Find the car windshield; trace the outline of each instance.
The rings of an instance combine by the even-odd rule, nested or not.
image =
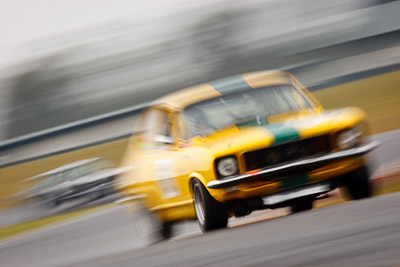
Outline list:
[[[299,91],[291,85],[276,85],[278,86],[265,87],[224,96],[217,97],[188,106],[183,112],[183,117],[185,133],[185,138],[189,138],[195,136],[204,136],[216,130],[232,125],[239,126],[249,124],[260,124],[268,121],[268,116],[278,114],[298,111],[306,109],[312,109],[311,105]]]

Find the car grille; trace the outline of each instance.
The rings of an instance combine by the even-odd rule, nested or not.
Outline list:
[[[331,150],[329,135],[323,135],[314,137],[270,146],[270,147],[260,149],[246,152],[243,154],[245,161],[247,171],[250,171],[262,168],[274,166],[291,162],[297,160],[311,157],[329,153]]]

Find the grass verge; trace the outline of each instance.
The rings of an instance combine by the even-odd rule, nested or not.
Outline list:
[[[400,71],[396,71],[390,73],[379,75],[364,79],[331,87],[313,92],[314,94],[321,102],[326,109],[332,109],[350,106],[358,106],[364,109],[368,114],[371,125],[372,134],[393,130],[400,128],[400,110],[399,106],[400,98]]]

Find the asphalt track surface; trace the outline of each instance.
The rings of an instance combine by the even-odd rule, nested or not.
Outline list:
[[[69,265],[70,266],[216,266],[364,266],[398,266],[400,262],[400,194],[392,194],[371,199],[283,217],[233,228],[175,241],[162,243],[146,248],[93,259]]]
[[[359,201],[348,202],[344,204],[315,210],[300,214],[259,221],[257,214],[241,219],[230,220],[230,224],[236,227],[202,235],[195,222],[188,222],[176,225],[174,239],[145,248],[138,237],[132,223],[133,219],[124,206],[118,206],[21,237],[0,244],[0,266],[36,267],[61,266],[234,266],[351,266],[400,266],[400,193]],[[375,136],[384,143],[376,153],[382,164],[397,164],[400,150],[400,129]],[[285,215],[285,210],[267,211],[261,217],[273,217]]]
[[[341,205],[332,206],[298,214],[285,216],[203,234],[196,232],[194,223],[186,223],[186,235],[170,241],[164,241],[150,247],[140,248],[128,214],[122,206],[32,235],[17,240],[9,241],[0,245],[0,266],[79,266],[83,267],[98,266],[400,266],[400,192],[360,201],[347,202]]]

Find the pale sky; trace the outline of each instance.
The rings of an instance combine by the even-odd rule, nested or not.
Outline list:
[[[213,2],[222,0],[204,0],[200,1],[180,0],[0,0],[0,68],[19,62],[29,56],[29,46],[39,43],[43,40],[48,40],[55,36],[59,36],[76,32],[80,30],[104,23],[123,20],[130,22],[151,20],[155,20],[163,15],[181,10],[189,6],[209,4]]]
[[[146,34],[157,36],[157,31],[162,33],[164,29],[168,30],[168,20],[160,19],[173,13],[179,13],[183,10],[189,10],[187,15],[191,16],[191,12],[196,12],[196,8],[207,6],[206,11],[212,11],[215,6],[219,4],[233,6],[248,5],[252,3],[262,3],[266,1],[281,5],[284,12],[286,8],[299,8],[297,0],[177,0],[0,0],[0,68],[1,72],[7,71],[7,66],[14,65],[26,61],[27,58],[32,57],[40,50],[50,49],[51,46],[68,45],[72,42],[86,41],[92,37],[87,35],[94,31],[113,31],[113,26],[133,25],[137,22],[150,27]],[[336,0],[334,6],[348,6],[347,0]],[[74,35],[79,35],[73,39],[64,40],[65,36]],[[321,5],[331,5],[329,0],[323,0]],[[359,3],[366,0],[353,0],[349,2]],[[179,23],[179,18],[172,15]]]

